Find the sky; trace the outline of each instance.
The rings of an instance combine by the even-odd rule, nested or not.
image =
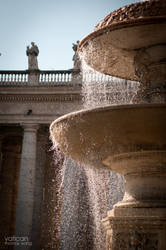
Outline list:
[[[81,40],[94,30],[95,25],[99,23],[104,17],[117,8],[139,1],[140,0],[61,0],[0,0],[0,6],[1,10],[0,19],[0,70],[26,70],[28,67],[28,59],[26,55],[26,47],[31,44],[32,41],[36,43],[39,49],[38,64],[40,70],[65,70],[73,68],[73,63],[72,59],[74,52],[72,49],[72,43],[76,43],[77,40]]]

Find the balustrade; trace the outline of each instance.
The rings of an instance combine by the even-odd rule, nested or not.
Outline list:
[[[49,83],[50,85],[56,83],[63,83],[72,82],[72,72],[71,70],[68,70],[64,71],[41,71],[40,73],[39,82],[43,84],[44,83],[48,84]]]
[[[28,73],[25,71],[0,71],[0,85],[5,85],[5,86],[12,83],[12,85],[18,84],[19,85],[26,84],[28,81]]]
[[[0,87],[14,87],[12,86],[20,87],[24,86],[27,87],[29,86],[48,87],[60,85],[75,84],[80,84],[83,82],[87,83],[94,84],[98,83],[105,84],[109,83],[109,88],[114,89],[121,91],[122,91],[123,88],[125,91],[133,88],[133,82],[131,81],[126,81],[126,84],[119,79],[111,76],[98,73],[86,73],[82,75],[78,74],[81,72],[77,72],[72,70],[64,70],[54,71],[50,70],[22,71],[1,71],[0,69]]]
[[[72,83],[73,81],[73,74],[72,70],[55,71],[51,71],[45,70],[47,71],[42,71],[38,70],[40,71],[0,71],[0,86],[41,86],[54,86],[63,84]]]

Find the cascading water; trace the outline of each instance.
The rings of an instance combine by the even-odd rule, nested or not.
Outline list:
[[[124,192],[124,181],[122,176],[112,171],[99,169],[95,169],[90,167],[86,167],[85,170],[87,177],[88,184],[89,190],[89,205],[91,209],[93,216],[93,223],[95,228],[94,243],[94,250],[100,250],[105,249],[105,237],[102,236],[106,234],[101,221],[106,215],[108,210],[112,209],[113,205],[119,201],[122,200]],[[139,89],[139,83],[124,80],[120,79],[110,76],[99,73],[95,71],[86,65],[83,59],[82,61],[83,81],[82,92],[84,100],[83,104],[84,108],[93,108],[98,106],[105,105],[126,104],[131,102],[132,98]]]
[[[61,236],[61,242],[60,249],[62,250],[67,249],[72,250],[81,249],[79,250],[89,249],[87,250],[93,249],[93,230],[92,226],[93,224],[93,220],[89,204],[89,193],[87,183],[87,178],[84,167],[80,165],[74,161],[66,157],[65,163],[66,169],[64,179],[64,188],[62,208]]]
[[[139,83],[134,81],[131,81],[114,77],[96,72],[85,63],[84,59],[82,59],[83,82],[82,90],[83,100],[84,100],[83,105],[84,108],[93,108],[99,106],[108,105],[127,104],[131,103],[131,101],[133,97],[137,92],[139,88]]]
[[[61,237],[60,250],[104,250],[105,248],[105,231],[101,221],[106,215],[108,210],[112,209],[113,205],[120,200],[122,200],[124,192],[124,181],[121,175],[111,171],[101,169],[97,170],[90,167],[85,167],[66,157],[61,175],[63,173],[63,196],[61,218]],[[102,105],[126,104],[131,102],[132,96],[138,91],[138,85],[130,81],[123,80],[95,72],[84,63],[82,64],[83,80],[82,92],[83,100],[83,108],[90,108]]]

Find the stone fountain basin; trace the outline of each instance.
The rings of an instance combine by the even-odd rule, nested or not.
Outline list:
[[[166,44],[166,17],[155,18],[154,16],[149,18],[139,18],[113,24],[100,29],[93,32],[82,40],[79,46],[79,52],[84,58],[87,64],[91,67],[100,72],[105,74],[130,80],[139,80],[135,74],[134,65],[134,58],[138,50],[138,49],[142,49],[152,47],[156,45]],[[164,59],[166,55],[165,53],[166,49],[164,48],[161,52],[161,48],[159,48],[157,53],[154,57],[159,60],[163,60],[163,54],[164,52]]]
[[[137,167],[137,171],[142,171],[142,167],[148,170],[155,171],[156,167],[161,169],[166,167],[166,104],[133,104],[131,105],[107,106],[71,113],[56,120],[51,124],[50,129],[51,134],[58,144],[59,148],[67,155],[76,161],[89,166],[98,167],[96,168],[106,167],[120,173],[125,174],[136,170],[133,169]]]

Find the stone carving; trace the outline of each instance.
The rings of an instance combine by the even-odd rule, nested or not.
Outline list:
[[[116,241],[115,248],[113,247],[114,250],[121,250],[119,249],[128,250],[158,250],[158,236],[157,234],[147,233],[139,233],[136,231],[132,233],[131,233],[129,237],[128,237],[127,233],[120,233],[116,234]]]
[[[146,249],[147,250],[158,250],[158,238],[157,234],[148,234],[135,232],[133,233],[135,234],[131,235],[130,240],[130,249],[135,249],[142,250]]]
[[[139,2],[122,7],[114,11],[108,15],[97,25],[96,24],[95,30],[97,30],[113,24],[118,24],[122,22],[129,22],[135,19],[139,22],[139,21],[142,22],[144,18],[153,17],[153,16],[156,17],[156,16],[160,17],[165,16],[166,12],[166,1],[165,1],[159,0],[161,1],[145,1]]]
[[[28,57],[28,69],[31,70],[38,70],[38,64],[37,57],[39,53],[39,50],[37,46],[34,42],[31,42],[31,49],[28,45],[27,48],[26,53]]]
[[[138,50],[138,52],[137,52],[135,57],[134,58],[134,63],[135,73],[138,77],[141,83],[144,83],[148,85],[149,81],[149,73],[148,64],[149,66],[151,59],[150,61],[150,56],[145,49],[140,49],[142,50]]]
[[[74,69],[80,69],[81,65],[81,61],[78,53],[77,50],[79,42],[78,40],[75,45],[75,43],[74,42],[72,48],[75,53],[73,57],[74,65]]]
[[[165,54],[166,46],[162,44],[160,45],[154,45],[149,47],[145,49],[145,48],[138,50],[134,58],[134,64],[135,74],[138,78],[141,83],[141,88],[138,92],[133,101],[133,102],[137,103],[144,102],[165,102],[166,98],[166,80],[165,82],[166,76],[166,52]]]

